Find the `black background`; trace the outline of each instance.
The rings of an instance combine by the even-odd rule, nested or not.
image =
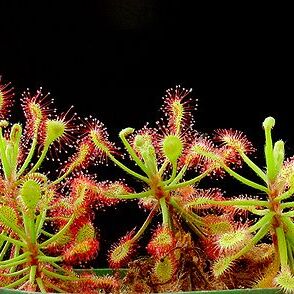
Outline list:
[[[67,3],[63,1],[40,1],[36,3],[29,1],[0,1],[0,73],[5,81],[11,81],[15,88],[18,98],[24,89],[29,88],[33,91],[40,86],[51,92],[59,109],[64,112],[72,104],[80,116],[94,115],[108,126],[111,139],[116,140],[119,130],[129,126],[140,129],[148,120],[151,124],[160,118],[159,110],[165,90],[178,84],[193,89],[191,96],[199,101],[199,107],[195,114],[196,126],[199,131],[210,133],[216,128],[234,128],[245,132],[257,148],[263,149],[263,134],[261,125],[264,118],[270,115],[277,119],[273,139],[284,139],[286,143],[286,156],[294,155],[293,89],[293,39],[291,11],[290,7],[275,4],[251,5],[245,2],[236,5],[199,1],[110,0],[106,1],[74,1]],[[143,221],[145,214],[136,209],[135,203],[133,208],[102,212],[97,218],[102,237],[107,239],[102,245],[103,252],[115,238]],[[97,167],[98,180],[116,175],[112,168]],[[97,263],[104,265],[104,260],[101,256]]]

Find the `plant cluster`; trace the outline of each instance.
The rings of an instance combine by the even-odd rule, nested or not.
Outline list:
[[[198,147],[196,152],[208,160],[220,165],[230,175],[242,183],[257,190],[261,195],[257,197],[243,196],[221,201],[215,201],[214,199],[196,200],[194,204],[217,206],[227,206],[246,211],[256,216],[258,220],[252,223],[247,222],[239,226],[237,230],[232,230],[216,236],[218,245],[221,250],[219,258],[213,265],[213,275],[220,276],[231,268],[238,259],[247,254],[254,254],[257,245],[262,241],[267,242],[269,245],[261,257],[265,259],[272,258],[268,268],[256,281],[254,286],[258,288],[273,287],[277,285],[286,291],[294,292],[294,225],[293,221],[294,211],[294,202],[290,200],[294,192],[294,157],[285,159],[284,141],[280,140],[273,142],[272,131],[276,120],[272,117],[267,117],[262,124],[265,134],[264,154],[265,158],[265,167],[261,168],[252,161],[246,154],[246,150],[250,150],[252,145],[241,132],[230,130],[217,130],[215,140],[237,153],[240,157],[256,175],[259,181],[246,178],[230,168],[221,154],[220,149],[211,142],[211,148]]]
[[[127,200],[138,199],[140,207],[150,212],[145,221],[137,231],[133,230],[129,232],[113,245],[108,255],[109,265],[113,268],[120,268],[127,265],[138,247],[140,238],[156,219],[156,226],[149,241],[146,245],[147,252],[150,256],[153,265],[150,270],[152,283],[165,284],[174,279],[183,262],[182,245],[184,235],[182,220],[204,243],[208,234],[207,215],[203,212],[209,210],[208,206],[192,205],[196,201],[208,197],[216,201],[223,199],[221,192],[218,188],[202,189],[196,188],[199,181],[209,175],[214,176],[222,176],[222,171],[217,163],[204,161],[195,150],[200,145],[205,142],[205,138],[193,129],[193,124],[191,101],[186,99],[191,90],[181,88],[178,86],[174,89],[168,89],[163,99],[162,109],[164,116],[157,124],[155,128],[145,126],[141,129],[125,128],[118,134],[129,157],[135,164],[134,169],[128,166],[117,158],[114,153],[116,149],[102,136],[92,135],[92,140],[101,153],[128,174],[142,182],[143,187],[141,191],[118,195],[106,193],[105,197]],[[226,208],[210,214],[217,219],[226,220],[230,209]],[[229,165],[235,165],[237,160],[233,161],[233,155],[223,148],[223,157],[230,159]],[[187,179],[186,173],[190,170],[196,171],[197,175]],[[215,226],[215,220],[210,219],[211,225]],[[159,214],[162,218],[157,221]]]
[[[48,152],[52,152],[49,157],[54,160],[53,151],[73,144],[76,128],[73,123],[74,116],[69,118],[69,112],[58,115],[51,107],[52,101],[39,90],[33,95],[29,92],[24,92],[22,97],[21,104],[26,120],[24,127],[19,123],[10,124],[8,120],[13,98],[12,89],[9,84],[1,84],[0,89],[0,160],[1,164],[0,187],[0,286],[30,291],[53,292],[86,292],[95,289],[114,289],[117,285],[117,281],[111,277],[100,278],[90,274],[80,275],[73,269],[83,262],[93,260],[97,255],[99,248],[99,243],[96,230],[93,222],[93,209],[97,204],[102,205],[103,199],[102,189],[111,189],[111,185],[98,184],[81,172],[91,161],[91,145],[84,139],[80,140],[74,152],[66,162],[60,165],[59,172],[55,177],[42,167]],[[73,177],[69,176],[77,169],[80,173]]]
[[[194,127],[192,100],[188,98],[191,90],[178,87],[167,90],[162,105],[163,118],[152,128],[148,124],[138,130],[128,127],[118,134],[127,156],[111,141],[105,126],[97,119],[89,118],[82,120],[74,114],[70,115],[71,110],[61,114],[52,109],[48,95],[43,96],[41,90],[32,95],[28,92],[23,93],[21,103],[25,116],[25,124],[15,123],[10,126],[9,115],[13,99],[12,89],[9,84],[0,84],[0,158],[1,164],[0,187],[0,287],[44,292],[123,293],[147,293],[190,290],[200,290],[239,288],[266,288],[277,287],[294,294],[294,204],[291,198],[294,192],[294,158],[285,158],[284,142],[280,140],[274,142],[271,133],[275,123],[274,117],[264,119],[265,144],[264,149],[265,167],[260,167],[249,157],[256,149],[242,132],[230,129],[218,129],[212,138],[199,133]],[[119,276],[99,277],[90,272],[80,272],[76,269],[94,260],[99,251],[100,244],[94,220],[97,208],[114,205],[137,199],[139,207],[146,212],[146,219],[141,225],[122,236],[109,250],[107,257],[110,266],[115,271],[127,266],[127,274],[122,284]],[[135,188],[120,181],[97,182],[95,176],[90,174],[87,168],[94,163],[104,164],[106,160],[110,161],[141,184],[141,189]],[[199,183],[206,178],[215,183],[214,179],[222,179],[226,174],[258,191],[258,195],[227,196],[218,187],[199,188]],[[238,168],[245,164],[258,178],[252,180],[240,174]],[[52,161],[57,157],[61,164],[54,172],[45,160],[46,156]],[[145,254],[142,258],[135,257],[144,239]],[[71,155],[64,162],[61,158],[70,148]]]

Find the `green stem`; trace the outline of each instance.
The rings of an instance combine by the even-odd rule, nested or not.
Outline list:
[[[35,229],[34,216],[35,218],[34,212],[33,214],[32,210],[28,209],[28,210],[22,212],[24,225],[25,229],[25,231],[26,235],[30,237],[32,243],[35,243],[36,238]]]
[[[45,144],[41,154],[37,162],[28,173],[29,174],[30,174],[36,171],[40,166],[45,158],[49,148],[50,144]]]
[[[15,178],[16,174],[17,161],[18,157],[19,149],[19,142],[17,141],[14,142],[10,141],[8,145],[7,143],[6,151],[7,159],[9,163],[10,168],[9,175],[10,179],[11,177]]]
[[[293,249],[290,242],[289,242],[287,238],[287,247],[288,255],[288,259],[290,266],[291,270],[293,270],[294,268],[294,262],[293,253]]]
[[[17,240],[16,240],[11,237],[4,235],[0,235],[0,239],[5,240],[16,245],[18,245],[22,247],[25,247],[26,246],[24,242]]]
[[[190,216],[193,217],[194,221],[194,223],[196,223],[201,226],[202,224],[203,226],[203,221],[202,217],[201,217],[195,213],[194,212],[190,212]]]
[[[244,161],[258,176],[266,183],[267,183],[267,177],[265,173],[248,157],[243,151],[239,151],[239,153]]]
[[[31,237],[30,230],[27,217],[25,215],[26,211],[22,211],[22,215],[24,228],[24,233],[25,231],[26,236]]]
[[[134,236],[132,239],[133,241],[137,241],[141,236],[144,232],[152,220],[156,213],[157,207],[157,205],[155,205],[150,212],[145,221],[141,227],[138,231]]]
[[[4,137],[3,139],[2,131],[2,127],[0,127],[0,157],[2,164],[2,168],[6,179],[8,179],[10,174],[9,171],[10,170],[9,163],[7,159],[5,150],[6,148],[6,143]]]
[[[45,221],[55,221],[59,220],[68,221],[69,219],[69,217],[67,216],[55,216],[53,217],[45,217]],[[54,205],[50,207],[52,208],[56,207],[56,205],[54,206]]]
[[[28,271],[29,271],[29,269],[31,268],[27,267],[23,269],[21,269],[21,270],[10,273],[1,273],[0,275],[3,276],[8,277],[12,277],[20,275]]]
[[[268,214],[264,216],[258,221],[253,225],[248,228],[248,231],[251,233],[255,232],[257,230],[265,225],[269,223],[272,223],[272,219],[275,214],[274,212],[272,212],[268,213]]]
[[[199,228],[194,224],[190,222],[187,222],[187,223],[190,228],[196,235],[201,237],[205,237],[205,233],[202,228],[202,231],[199,226]]]
[[[163,197],[161,198],[160,198],[159,202],[161,209],[163,225],[167,227],[170,227],[170,219],[169,212],[166,201],[164,197]]]
[[[176,184],[171,184],[165,188],[166,191],[173,190],[184,187],[195,184],[197,182],[198,182],[212,171],[208,170],[206,170],[206,171],[196,177],[191,179],[187,181]]]
[[[281,209],[289,208],[293,208],[294,206],[294,202],[286,202],[288,203],[283,203],[280,205]]]
[[[287,191],[278,196],[279,197],[274,198],[275,201],[280,201],[288,198],[292,196],[294,192],[294,187],[292,188],[291,188]]]
[[[226,172],[227,172],[236,179],[242,183],[255,189],[260,190],[267,193],[269,192],[268,188],[264,186],[254,182],[242,176],[236,172],[232,170],[232,169],[225,165],[222,165],[222,166]]]
[[[290,244],[292,248],[292,250],[294,250],[294,234],[292,233],[293,234],[289,234],[289,232],[286,232],[286,237],[289,245]]]
[[[37,267],[38,266],[35,265],[31,266],[30,270],[29,279],[30,283],[33,284],[35,283],[36,273]]]
[[[158,174],[158,168],[157,163],[156,156],[155,152],[151,152],[146,150],[143,151],[142,149],[141,154],[144,161],[144,164],[146,168],[146,173],[149,178],[153,177],[153,176]]]
[[[42,279],[38,277],[37,279],[36,277],[36,281],[39,288],[42,294],[43,293],[47,293],[46,289],[42,280]]]
[[[5,257],[4,256],[6,253],[10,245],[10,242],[3,239],[1,239],[1,240],[5,242],[5,244],[2,249],[0,255],[0,261],[3,261],[1,260]],[[0,238],[1,238],[1,234],[2,235],[1,233]],[[5,235],[6,237],[6,234]]]
[[[59,293],[67,293],[67,291],[63,290],[55,285],[49,282],[50,281],[45,281],[46,286],[49,288],[51,288]]]
[[[291,267],[292,272],[294,269],[294,241],[290,236],[290,239],[287,233],[286,234],[288,249],[289,262]]]
[[[67,270],[63,268],[54,262],[50,262],[51,265],[57,269],[58,269],[58,271],[66,273],[69,275],[71,275],[75,276],[75,273]]]
[[[68,276],[64,276],[64,275],[53,272],[50,271],[44,268],[42,268],[42,272],[46,275],[50,277],[56,278],[64,281],[78,281],[79,279],[78,277]]]
[[[52,257],[53,256],[39,255],[37,257],[39,261],[46,262],[50,262],[48,263],[62,261],[62,256]]]
[[[51,243],[52,243],[62,236],[68,229],[73,222],[75,218],[75,215],[72,215],[72,216],[64,227],[57,233],[49,239],[45,241],[39,245],[40,248],[44,248],[45,247]]]
[[[278,244],[279,256],[281,264],[281,269],[282,271],[287,268],[288,264],[287,245],[287,244],[284,231],[283,230],[281,227],[277,227],[275,230],[277,238]]]
[[[182,214],[187,215],[192,219],[194,224],[195,223],[200,226],[204,224],[203,223],[202,217],[198,216],[198,215],[191,211],[187,211],[182,207],[178,204],[177,200],[173,197],[170,199],[170,203],[175,209]]]
[[[15,244],[14,252],[13,256],[15,257],[19,256],[20,248],[20,246],[16,245]],[[10,269],[10,273],[13,273],[16,269],[15,265],[14,267],[11,267]]]
[[[259,229],[259,230],[254,236],[248,243],[245,247],[244,247],[237,253],[232,256],[232,260],[238,259],[239,258],[243,255],[245,254],[253,248],[253,246],[257,244],[257,242],[261,240],[269,231],[271,224],[265,224],[264,226]]]
[[[242,206],[251,206],[249,205],[256,206],[262,206],[269,207],[269,203],[267,201],[257,200],[245,200],[247,199],[241,200],[226,200],[222,201],[210,199],[207,199],[199,198],[198,202],[197,200],[188,203],[187,206],[190,206],[202,204],[220,205],[227,206],[237,206],[235,207]]]
[[[106,197],[110,198],[123,199],[132,199],[143,198],[148,196],[151,195],[152,191],[153,190],[149,190],[147,191],[146,191],[138,193],[134,193],[119,195],[112,196],[107,193],[106,192]]]
[[[53,234],[52,234],[44,230],[41,230],[41,233],[48,237],[51,237],[55,235]]]
[[[271,211],[268,209],[256,209],[253,207],[246,207],[246,209],[250,212],[259,216],[263,216],[269,213]]]
[[[202,155],[211,159],[215,161],[220,164],[223,169],[232,176],[236,179],[245,184],[248,186],[249,186],[262,191],[268,193],[268,188],[252,181],[242,176],[227,166],[226,166],[224,162],[217,157],[219,156],[217,156],[211,152],[209,152],[199,149],[197,152],[201,155]]]
[[[269,180],[273,180],[276,175],[275,170],[275,162],[273,152],[273,145],[271,133],[271,128],[267,127],[265,129],[265,145],[264,152],[265,150],[265,155],[267,170],[267,175]]]
[[[170,183],[175,179],[177,170],[177,162],[173,163],[172,164],[172,173],[170,179],[169,179],[163,183],[166,185]]]
[[[47,211],[47,209],[44,209],[37,217],[35,225],[36,238],[37,240],[42,230],[44,222],[45,222]]]
[[[2,269],[9,268],[13,266],[17,266],[26,262],[28,262],[28,258],[27,258],[13,262],[2,265],[0,265],[0,270]]]
[[[286,225],[288,238],[292,239],[293,243],[294,241],[294,225],[291,219],[291,218],[285,216],[281,216],[283,217],[281,218],[283,223],[284,224]]]
[[[165,160],[161,166],[158,173],[160,177],[161,177],[167,166],[169,162],[166,158]]]
[[[245,200],[232,200],[218,201],[214,201],[212,200],[215,204],[226,205],[246,206],[248,205],[257,206],[269,207],[269,205],[268,201],[249,199],[248,200],[244,199]]]
[[[53,186],[59,183],[69,175],[75,168],[75,166],[73,166],[67,170],[64,174],[49,184],[49,187]]]
[[[119,136],[125,147],[128,152],[133,159],[142,170],[146,173],[147,173],[147,170],[144,164],[139,157],[138,157],[136,153],[127,140],[124,132],[120,132]],[[133,133],[133,129],[130,128],[131,129]]]
[[[27,167],[30,162],[31,162],[33,155],[34,154],[37,143],[38,132],[40,121],[41,120],[37,120],[36,122],[35,131],[33,137],[33,139],[31,147],[29,152],[23,164],[19,170],[17,174],[17,177],[18,179]]]
[[[5,284],[5,288],[14,288],[22,284],[28,280],[29,276],[29,274],[26,275],[10,284],[6,285]]]
[[[188,164],[185,164],[182,168],[178,174],[170,184],[171,186],[178,183],[179,180],[181,180],[185,173],[188,167]]]
[[[200,229],[204,224],[200,217],[194,213],[185,211],[177,202],[174,198],[170,198],[170,203],[186,221],[191,228],[192,228],[195,233],[201,237],[204,237],[204,233]]]
[[[31,254],[28,252],[26,252],[22,254],[10,259],[3,261],[0,262],[0,266],[5,265],[16,262],[17,261],[21,260],[29,256]]]
[[[147,183],[149,182],[149,179],[146,177],[141,175],[130,169],[118,160],[111,154],[109,154],[111,153],[107,154],[110,159],[118,166],[126,172],[139,179]]]
[[[289,217],[294,217],[294,211],[287,211],[289,212],[284,212],[283,215]]]

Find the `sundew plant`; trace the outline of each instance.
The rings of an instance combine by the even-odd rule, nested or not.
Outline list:
[[[219,147],[210,142],[210,148],[196,147],[195,151],[209,162],[215,162],[229,174],[240,182],[258,191],[259,197],[239,197],[227,200],[218,201],[214,199],[201,199],[202,203],[213,206],[229,206],[246,211],[257,217],[259,221],[253,222],[247,221],[236,230],[219,235],[216,244],[222,253],[213,266],[213,271],[216,276],[220,276],[234,267],[234,263],[244,255],[254,255],[255,246],[261,242],[269,242],[269,235],[272,245],[261,258],[265,259],[274,254],[272,261],[266,271],[258,277],[253,287],[265,288],[278,286],[287,292],[294,293],[294,225],[293,221],[294,213],[294,203],[291,199],[294,193],[294,157],[285,159],[284,141],[280,140],[274,142],[272,138],[272,130],[276,120],[272,117],[267,117],[263,123],[265,138],[264,152],[265,160],[265,167],[259,167],[246,155],[246,151],[253,150],[251,144],[242,132],[229,129],[216,131],[215,140],[230,149],[240,157],[257,176],[257,180],[248,179],[230,168],[219,151]],[[195,200],[194,205],[199,204],[199,200]]]
[[[199,133],[194,127],[193,112],[196,107],[189,97],[191,90],[178,87],[168,90],[163,98],[162,117],[153,127],[148,124],[139,130],[129,127],[120,130],[119,137],[123,149],[109,139],[109,134],[102,122],[92,117],[82,119],[70,110],[58,114],[48,93],[44,96],[41,89],[32,94],[29,90],[23,92],[20,102],[24,115],[24,123],[11,123],[11,112],[14,100],[13,88],[0,80],[0,287],[29,291],[71,293],[140,293],[171,292],[194,290],[228,289],[233,287],[262,288],[278,287],[287,292],[294,293],[294,201],[294,157],[285,158],[284,141],[274,141],[271,134],[276,120],[270,116],[262,122],[265,136],[264,152],[265,164],[260,168],[249,156],[256,150],[243,132],[230,129],[217,129],[213,138]],[[98,277],[91,271],[80,271],[81,268],[89,267],[98,255],[100,247],[100,237],[95,224],[96,209],[135,200],[146,215],[145,220],[123,236],[110,248],[106,258],[115,275]],[[257,196],[242,195],[234,197],[225,196],[219,187],[202,188],[198,185],[207,177],[222,179],[226,175],[230,175],[240,183],[256,190]],[[114,165],[136,181],[136,189],[124,181],[96,181],[96,176],[90,173],[90,166],[104,164],[112,160]],[[249,179],[236,168],[246,164],[255,177]],[[134,257],[147,234],[144,257]],[[124,280],[120,280],[119,269],[127,267],[128,272]],[[232,271],[240,265],[236,272],[243,268],[245,273],[233,277]]]
[[[110,192],[105,194],[109,199],[138,200],[141,207],[150,212],[145,221],[139,228],[128,233],[112,246],[108,256],[109,265],[113,268],[119,268],[126,265],[136,251],[139,240],[157,215],[162,217],[146,247],[147,251],[154,260],[153,277],[157,282],[166,283],[174,277],[180,263],[180,253],[176,250],[179,245],[179,231],[183,232],[177,224],[179,219],[183,220],[198,237],[205,238],[207,234],[203,217],[197,214],[190,203],[206,195],[213,199],[222,199],[219,189],[198,189],[195,184],[208,175],[218,174],[221,170],[218,165],[214,163],[203,165],[198,154],[194,152],[194,145],[199,143],[201,137],[193,128],[191,99],[187,98],[191,90],[178,87],[167,90],[163,100],[162,109],[165,117],[157,123],[157,127],[153,128],[148,125],[139,130],[131,128],[125,128],[118,134],[130,159],[135,164],[130,168],[119,156],[119,149],[108,138],[108,134],[103,124],[99,121],[89,122],[88,136],[101,156],[110,160],[118,167],[142,183],[142,190],[137,192],[131,191],[124,194],[117,191],[115,195]],[[187,179],[186,174],[187,170],[197,171],[196,176]],[[202,209],[208,208],[203,206]]]
[[[74,115],[70,116],[68,112],[59,115],[52,107],[52,101],[39,90],[33,95],[28,90],[22,94],[21,105],[25,115],[25,124],[17,123],[11,124],[9,114],[13,101],[13,90],[9,84],[5,84],[0,82],[0,164],[1,168],[0,181],[0,287],[20,289],[29,291],[52,292],[78,292],[87,293],[99,289],[114,289],[118,283],[111,277],[98,278],[90,273],[80,274],[73,270],[85,262],[93,260],[97,255],[99,248],[99,243],[93,221],[93,208],[103,202],[102,189],[111,189],[111,184],[99,184],[81,171],[90,165],[93,147],[85,140],[78,140],[77,134],[78,128],[74,123]],[[59,153],[53,151],[65,149],[70,146],[74,150],[68,160],[61,163],[57,173],[52,172],[44,162],[45,158],[50,159],[50,167],[54,158],[59,160]],[[74,177],[70,176],[76,171],[80,171]],[[77,142],[75,147],[73,141]]]

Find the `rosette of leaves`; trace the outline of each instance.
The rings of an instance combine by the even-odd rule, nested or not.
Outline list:
[[[221,143],[221,147],[215,146],[207,151],[199,145],[194,151],[210,162],[217,164],[229,174],[240,182],[258,191],[260,197],[239,197],[222,201],[207,199],[205,203],[212,206],[229,206],[239,210],[246,211],[257,218],[255,222],[251,219],[236,229],[225,232],[219,235],[216,241],[216,246],[221,252],[219,260],[213,265],[213,271],[216,276],[220,276],[232,268],[237,260],[245,256],[250,259],[256,258],[255,252],[263,242],[269,243],[267,250],[263,250],[259,258],[265,260],[271,259],[270,265],[257,279],[254,287],[265,288],[277,286],[290,293],[294,293],[294,225],[293,221],[294,213],[294,203],[291,199],[294,192],[294,157],[285,159],[284,141],[280,140],[274,142],[272,138],[272,130],[276,120],[272,117],[267,117],[263,123],[265,138],[264,152],[265,160],[265,167],[260,167],[245,154],[253,151],[252,145],[241,131],[227,130],[217,130],[215,140]],[[237,154],[240,160],[244,161],[255,174],[257,179],[251,180],[230,168],[220,152],[221,148],[226,148],[231,153]],[[193,204],[197,204],[197,199]]]
[[[10,124],[8,118],[13,99],[12,89],[9,84],[0,84],[0,163],[1,167],[0,182],[0,287],[19,289],[28,291],[55,292],[81,292],[86,293],[97,292],[101,289],[112,291],[117,285],[117,281],[110,277],[100,278],[90,273],[86,274],[77,274],[74,268],[84,262],[89,261],[96,257],[99,247],[96,230],[93,224],[92,217],[93,205],[103,202],[101,191],[106,188],[105,184],[95,184],[95,192],[92,188],[94,181],[81,173],[81,168],[85,168],[90,162],[91,153],[90,146],[85,142],[79,142],[72,156],[60,166],[60,174],[53,180],[49,175],[48,165],[43,166],[45,157],[54,160],[53,150],[57,150],[67,145],[71,145],[77,129],[73,123],[73,118],[68,118],[69,113],[57,115],[55,110],[50,109],[51,101],[38,90],[33,96],[28,92],[23,93],[22,106],[26,119],[24,129],[21,123]],[[76,170],[80,170],[80,175],[73,179],[70,175]]]
[[[110,267],[117,268],[126,265],[135,252],[139,240],[156,216],[161,215],[161,221],[155,230],[146,248],[149,253],[154,260],[153,275],[153,280],[159,283],[167,283],[175,276],[180,260],[179,240],[177,240],[177,232],[184,228],[178,225],[178,219],[184,220],[195,234],[201,238],[207,237],[204,219],[194,210],[208,209],[205,205],[192,206],[188,204],[195,199],[201,198],[205,195],[209,195],[210,199],[222,199],[221,192],[217,189],[204,190],[196,189],[195,184],[208,175],[217,174],[219,169],[217,165],[203,165],[198,154],[194,152],[194,145],[201,136],[193,129],[193,125],[191,101],[186,98],[191,90],[183,89],[178,86],[176,88],[167,90],[162,107],[165,117],[157,124],[157,128],[144,127],[136,132],[133,128],[125,128],[118,134],[130,158],[135,164],[134,168],[129,167],[119,157],[119,148],[109,140],[107,131],[102,123],[96,120],[89,121],[86,137],[90,139],[94,146],[98,157],[111,160],[114,164],[136,179],[142,182],[143,188],[141,192],[115,193],[108,192],[104,195],[111,199],[131,200],[137,199],[141,207],[149,211],[149,215],[138,230],[133,230],[121,238],[111,249],[108,256]],[[198,171],[197,176],[184,179],[189,168]]]

